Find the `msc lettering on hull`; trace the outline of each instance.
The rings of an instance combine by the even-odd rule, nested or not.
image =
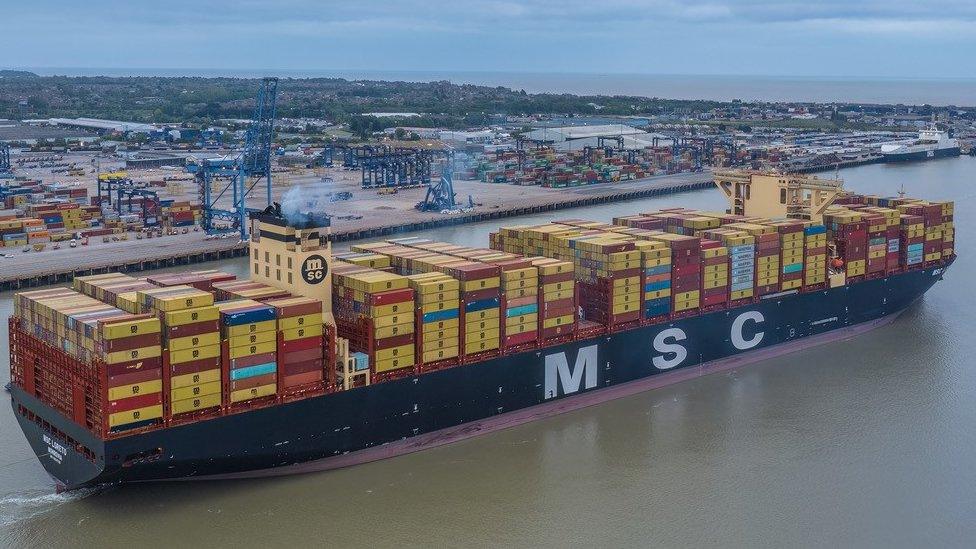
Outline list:
[[[657,333],[652,342],[654,351],[660,353],[652,357],[652,365],[659,370],[671,369],[681,365],[688,356],[688,349],[679,342],[689,339],[686,333],[682,328],[672,327]],[[745,332],[746,322],[757,324],[766,320],[760,311],[748,311],[738,315],[733,321],[730,331],[730,338],[734,348],[741,351],[753,348],[760,344],[764,336],[764,331],[756,331],[747,336]]]
[[[594,388],[597,384],[597,368],[598,348],[597,344],[579,348],[572,371],[570,369],[565,351],[545,356],[545,384],[544,391],[545,399],[557,397],[557,387],[561,387],[563,396],[580,391],[580,384],[585,382],[584,389]]]
[[[577,350],[572,368],[566,352],[553,353],[545,356],[544,399],[550,399],[560,396],[569,395],[583,390],[595,388],[598,383],[598,345],[590,345]],[[671,326],[663,329],[656,333],[651,341],[652,347],[651,365],[658,370],[670,370],[684,365],[689,356],[689,346],[694,345],[685,329]],[[756,347],[763,341],[765,333],[758,326],[766,320],[760,311],[746,311],[736,316],[732,322],[729,331],[729,339],[735,350],[744,351]]]

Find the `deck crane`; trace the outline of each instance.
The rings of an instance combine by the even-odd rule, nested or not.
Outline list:
[[[262,78],[253,117],[245,134],[244,149],[236,156],[231,158],[203,159],[197,172],[203,218],[203,228],[209,234],[239,232],[241,239],[245,241],[248,237],[247,217],[248,213],[247,198],[258,184],[263,184],[266,196],[265,205],[272,204],[271,149],[274,125],[278,79],[273,77]],[[218,202],[222,199],[230,202],[230,207],[219,207]]]

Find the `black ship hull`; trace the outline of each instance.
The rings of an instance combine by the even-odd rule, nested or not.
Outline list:
[[[961,149],[958,147],[950,147],[948,148],[927,150],[903,153],[884,153],[883,158],[884,162],[901,162],[927,160],[936,158],[955,157],[961,155]]]
[[[388,382],[102,442],[15,386],[11,390],[13,407],[30,444],[43,465],[61,487],[71,489],[107,483],[269,475],[334,468],[418,450],[704,374],[848,336],[887,322],[926,292],[944,274],[945,264],[816,292],[774,296],[746,306],[633,329]],[[58,438],[50,426],[67,434],[96,453],[93,460]]]

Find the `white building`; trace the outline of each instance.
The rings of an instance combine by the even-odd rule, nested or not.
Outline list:
[[[490,130],[480,130],[478,131],[441,131],[438,136],[441,141],[456,143],[471,144],[489,144],[493,142],[495,138],[495,133]]]

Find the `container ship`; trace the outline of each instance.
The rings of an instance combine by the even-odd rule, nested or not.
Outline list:
[[[675,208],[618,217],[610,224],[571,218],[539,225],[505,227],[490,235],[489,247],[473,248],[419,238],[399,238],[357,245],[343,253],[332,253],[327,216],[294,216],[274,206],[253,215],[247,280],[213,270],[137,277],[116,273],[77,277],[71,286],[18,293],[10,323],[11,406],[33,451],[61,489],[143,481],[240,478],[332,469],[423,449],[859,333],[890,321],[936,283],[953,261],[953,203],[845,192],[842,181],[755,172],[715,172],[715,182],[731,201],[726,213]]]
[[[933,127],[920,131],[917,139],[910,143],[899,143],[883,144],[880,148],[884,162],[897,162],[959,156],[961,152],[959,141],[949,136],[948,132],[942,131]]]

